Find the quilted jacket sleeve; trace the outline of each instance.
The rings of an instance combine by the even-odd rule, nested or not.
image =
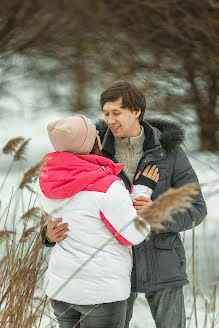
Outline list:
[[[166,222],[165,224],[167,231],[178,232],[184,231],[192,228],[192,222],[194,222],[196,226],[200,224],[207,215],[207,210],[205,201],[202,194],[201,189],[200,189],[199,193],[194,197],[194,201],[191,208],[185,210],[177,213],[173,216],[175,223]],[[175,164],[172,179],[172,187],[177,188],[182,186],[188,183],[194,182],[199,183],[198,179],[195,172],[190,163],[184,151],[179,147],[177,151],[176,156]]]
[[[150,188],[146,186],[140,185],[134,185],[133,188],[133,190],[130,196],[131,196],[132,201],[134,202],[136,198],[141,197],[139,196],[143,196],[147,198],[151,199],[151,197],[153,190]]]
[[[130,195],[128,191],[123,185],[123,183],[119,181],[115,181],[110,187],[107,191],[101,205],[100,210],[100,214],[103,221],[107,227],[115,236],[118,241],[122,244],[128,246],[133,246],[142,242],[146,237],[148,235],[149,229],[145,229],[138,230],[135,225],[134,220],[137,216],[136,210],[133,206],[132,201]],[[150,228],[149,223],[147,228]]]

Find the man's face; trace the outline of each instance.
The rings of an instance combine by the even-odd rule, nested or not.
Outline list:
[[[120,98],[115,101],[111,102],[106,102],[103,107],[104,117],[105,122],[112,132],[114,136],[114,137],[123,138],[127,138],[134,137],[139,135],[141,130],[140,125],[138,118],[141,114],[141,110],[133,111],[127,108],[122,108],[122,98]]]

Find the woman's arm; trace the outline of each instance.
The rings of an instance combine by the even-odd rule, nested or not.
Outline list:
[[[126,245],[135,245],[143,241],[148,234],[150,228],[149,224],[146,225],[146,229],[142,229],[142,231],[140,231],[136,228],[134,220],[137,216],[138,212],[140,206],[133,206],[132,201],[136,199],[137,197],[142,196],[150,198],[155,187],[158,181],[159,177],[158,169],[156,169],[156,166],[147,166],[143,172],[139,172],[136,177],[132,191],[131,198],[122,181],[121,182],[115,181],[108,190],[105,197],[103,205],[100,211],[100,214],[103,221],[108,228],[115,236],[120,243]]]
[[[103,221],[109,230],[114,234],[116,238],[121,244],[129,246],[133,246],[142,242],[146,237],[148,235],[149,229],[142,229],[141,231],[136,228],[134,220],[137,216],[137,212],[133,206],[131,198],[129,193],[121,181],[115,181],[110,187],[107,191],[101,205],[100,210],[100,214]],[[148,224],[146,228],[151,228]]]

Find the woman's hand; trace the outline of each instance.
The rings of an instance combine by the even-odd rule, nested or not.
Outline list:
[[[147,166],[142,173],[142,175],[156,182],[157,183],[159,179],[158,167],[157,169],[155,164],[154,166],[153,164],[152,168],[151,166]],[[140,176],[141,172],[140,170],[136,175],[135,180]]]
[[[66,233],[68,231],[69,231],[67,223],[62,224],[57,227],[56,225],[62,221],[62,218],[60,218],[56,220],[49,224],[48,223],[46,236],[49,242],[59,242],[63,240],[68,236]]]
[[[133,201],[133,205],[137,212],[137,215],[140,211],[139,208],[142,208],[140,209],[150,206],[152,202],[152,200],[146,197],[142,196],[137,198],[136,198],[134,202]]]
[[[156,182],[157,183],[159,179],[158,167],[157,169],[155,164],[151,167],[152,166],[147,166],[142,173],[142,175]],[[142,208],[145,208],[151,205],[152,204],[152,200],[143,196],[136,198],[134,202],[133,201],[133,205],[137,212],[138,215],[140,211],[139,208],[142,210]],[[142,171],[139,171],[135,178],[135,180],[140,176],[141,172]]]

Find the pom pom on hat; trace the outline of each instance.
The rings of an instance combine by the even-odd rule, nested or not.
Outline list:
[[[74,154],[83,155],[89,154],[93,148],[96,137],[96,127],[90,123],[85,116],[73,116],[58,120],[48,124],[47,129],[50,140],[56,152],[69,152]]]

